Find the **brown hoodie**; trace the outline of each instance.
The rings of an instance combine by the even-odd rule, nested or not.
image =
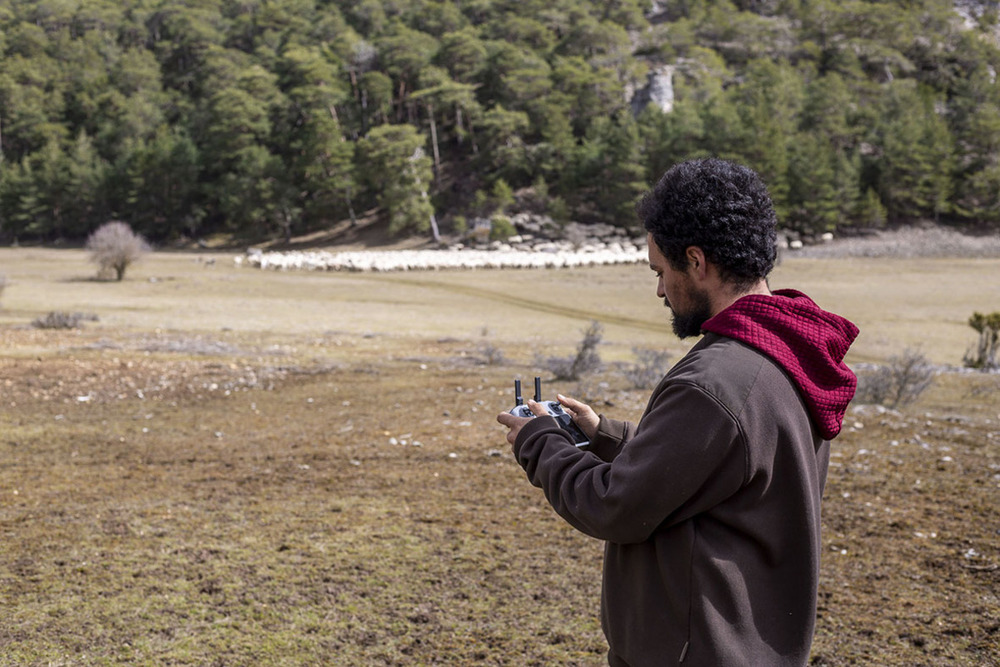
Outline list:
[[[838,403],[823,413],[843,415],[855,387],[841,359],[858,331],[845,320],[819,309],[798,293],[781,297],[796,301],[795,308],[761,309],[758,303],[736,303],[733,308],[767,330],[788,329],[788,319],[806,317],[806,329],[816,329],[815,349],[796,341],[793,356],[801,361],[790,371],[774,355],[732,338],[708,332],[656,387],[638,426],[603,417],[589,452],[576,449],[552,417],[532,420],[519,432],[514,453],[533,484],[540,487],[557,513],[582,532],[606,541],[601,621],[610,646],[609,661],[612,665],[806,665],[814,629],[820,553],[820,503],[828,464],[831,424],[816,424],[814,405]],[[814,386],[792,379],[799,372],[813,375],[820,400],[803,392]],[[836,338],[839,354],[828,354]]]

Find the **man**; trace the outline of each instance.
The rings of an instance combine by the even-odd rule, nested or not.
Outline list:
[[[657,294],[671,310],[673,329],[680,338],[705,334],[658,384],[638,425],[598,416],[589,406],[561,395],[557,398],[591,440],[589,451],[577,449],[552,417],[519,418],[504,412],[496,419],[505,426],[517,460],[559,515],[584,533],[606,541],[601,612],[611,665],[801,666],[807,663],[814,629],[820,555],[820,503],[828,465],[830,439],[837,435],[857,381],[842,359],[859,331],[850,321],[823,310],[799,291],[769,289],[767,278],[776,257],[775,213],[765,187],[752,170],[716,158],[678,163],[637,206],[647,232],[649,263],[657,278]],[[527,401],[536,416],[546,411],[540,404]]]

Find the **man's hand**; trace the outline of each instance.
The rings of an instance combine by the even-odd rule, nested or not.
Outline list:
[[[507,412],[502,412],[497,417],[497,421],[510,429],[507,435],[507,441],[513,446],[520,431],[533,417],[518,417]],[[534,416],[544,416],[550,414],[545,406],[531,399],[527,399],[525,403]]]
[[[600,418],[590,406],[574,399],[558,394],[557,399],[576,424],[591,441],[596,437]],[[510,429],[507,435],[507,441],[513,446],[520,431],[532,418],[517,417],[506,411],[497,415],[497,421]],[[542,416],[550,414],[543,405],[529,398],[525,403],[535,416]]]
[[[558,394],[557,399],[576,424],[591,442],[596,437],[600,420],[599,416],[590,406],[575,399]]]

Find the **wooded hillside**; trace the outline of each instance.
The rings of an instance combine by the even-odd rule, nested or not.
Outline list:
[[[997,2],[816,0],[604,0],[0,0],[0,241],[80,240],[105,221],[120,218],[156,242],[223,232],[250,239],[305,233],[376,209],[393,234],[428,233],[433,213],[445,232],[512,208],[512,203],[564,219],[634,225],[633,202],[672,162],[707,153],[741,160],[758,169],[769,184],[784,227],[806,233],[927,220],[994,225],[1000,222],[1000,101]]]

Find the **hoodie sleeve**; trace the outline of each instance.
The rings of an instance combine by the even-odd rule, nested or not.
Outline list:
[[[611,461],[605,461],[601,455],[575,448],[553,418],[536,418],[522,429],[514,448],[515,456],[533,485],[540,487],[556,512],[576,528],[593,537],[619,543],[643,542],[659,525],[676,523],[707,509],[734,493],[745,482],[747,467],[745,441],[735,418],[716,398],[695,385],[679,382],[666,384],[654,399],[632,438],[622,444]],[[608,451],[599,440],[600,454]]]
[[[615,420],[605,417],[602,413],[598,426],[597,433],[590,443],[589,450],[598,456],[602,461],[610,462],[621,452],[621,447],[633,437],[635,432],[635,425],[631,422]]]

